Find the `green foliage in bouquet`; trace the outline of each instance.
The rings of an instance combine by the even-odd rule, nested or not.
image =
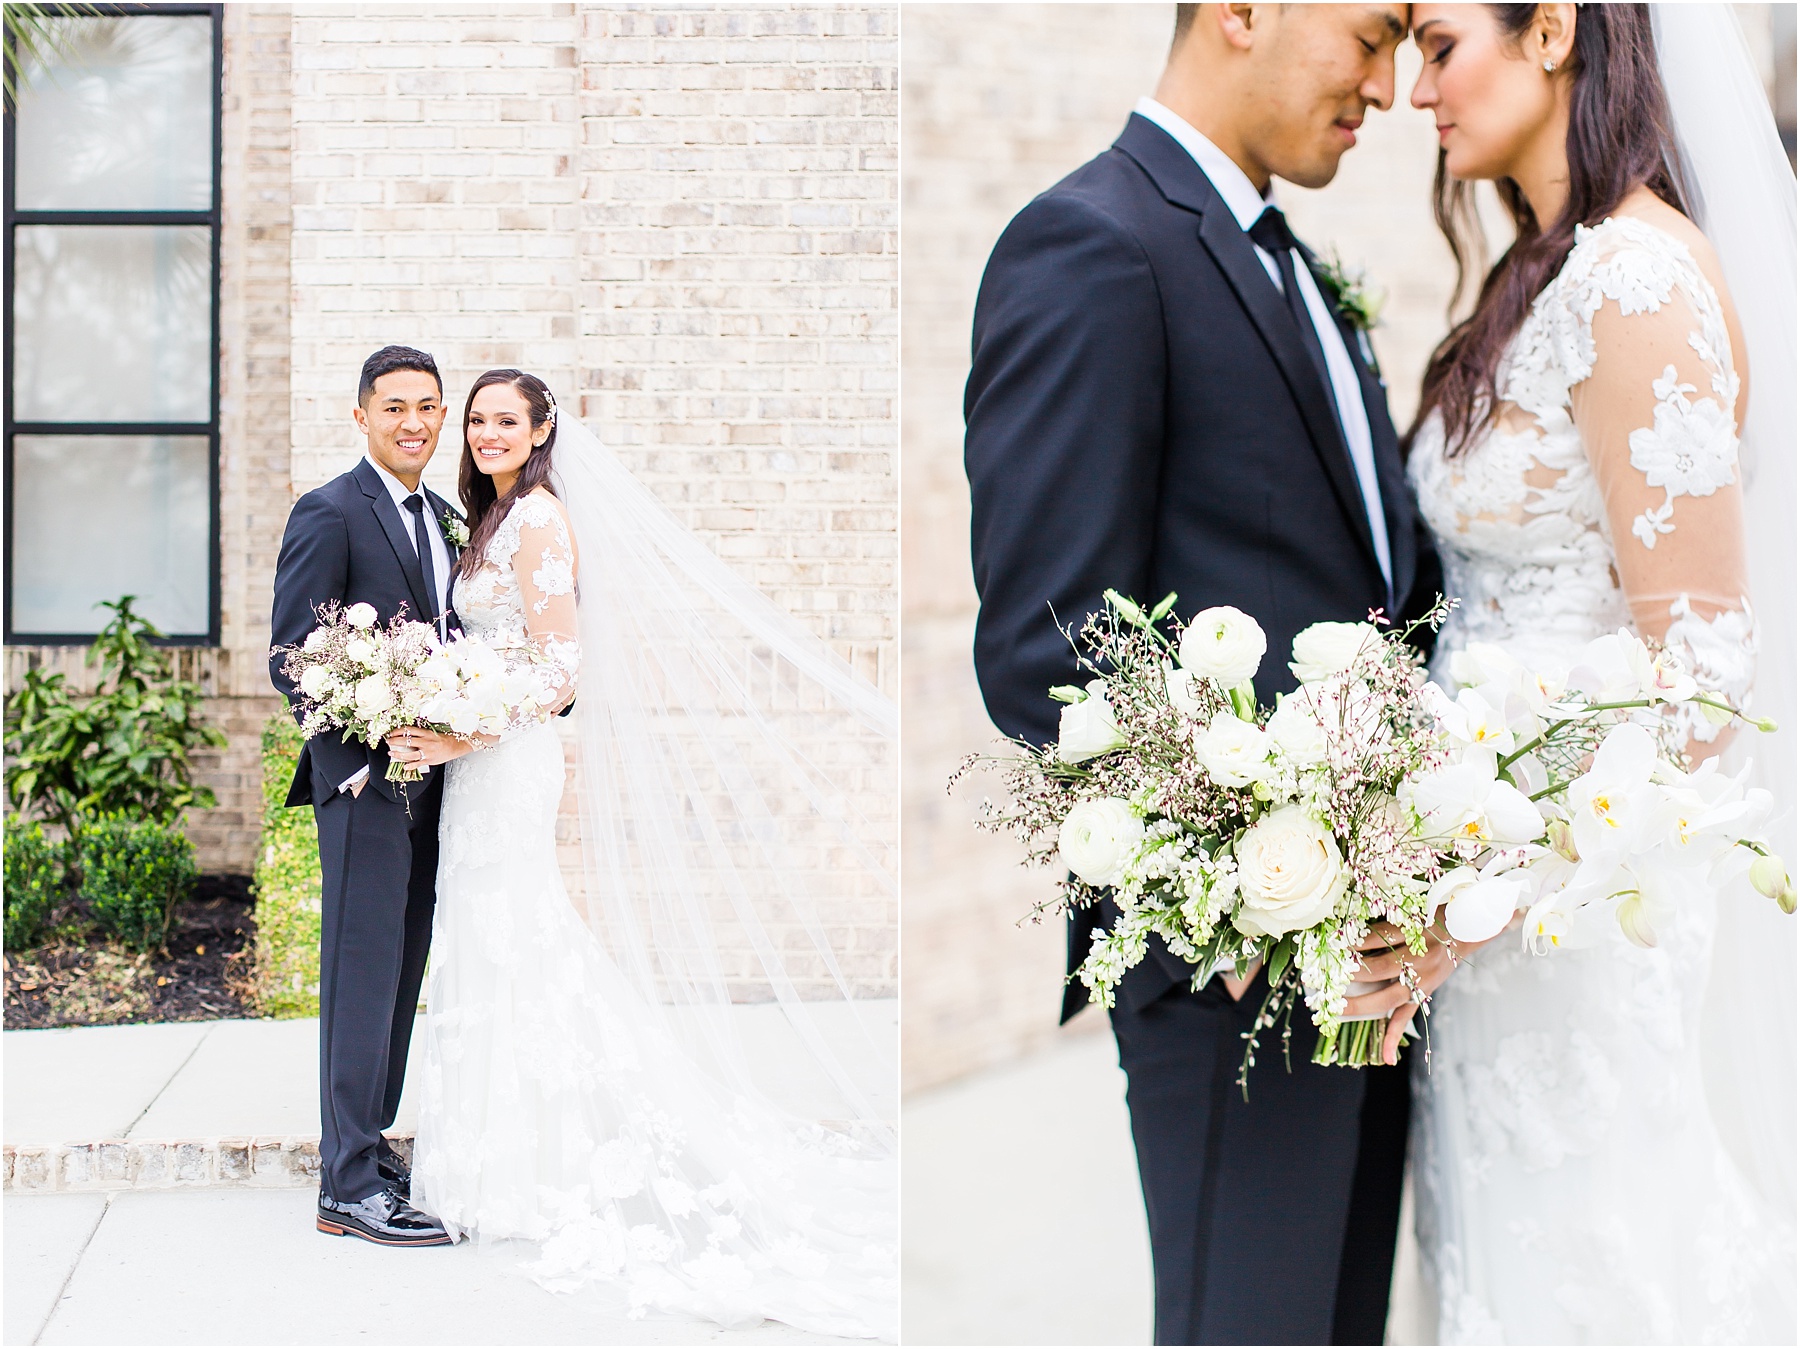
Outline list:
[[[96,923],[126,947],[143,953],[160,947],[166,938],[175,907],[189,893],[197,873],[193,843],[176,827],[153,820],[138,820],[115,814],[84,820],[76,844],[81,872],[81,892]]]
[[[5,893],[4,939],[7,950],[17,952],[37,945],[58,909],[68,897],[67,854],[64,844],[47,836],[39,823],[14,824],[6,831],[4,849]]]
[[[62,675],[31,669],[5,703],[6,788],[10,804],[23,815],[44,820],[76,837],[87,818],[117,815],[168,825],[189,807],[209,808],[216,803],[211,789],[192,783],[191,753],[225,745],[225,735],[202,718],[200,685],[173,677],[166,653],[151,642],[163,634],[133,611],[133,595],[103,605],[114,615],[90,648],[86,660],[102,669],[98,693],[82,701],[69,694]]]
[[[316,831],[311,810],[288,808],[283,805],[304,741],[291,715],[285,710],[268,718],[261,739],[263,811],[261,850],[254,877],[256,935],[254,1000],[258,1014],[282,1019],[318,1015],[320,917],[322,889]]]

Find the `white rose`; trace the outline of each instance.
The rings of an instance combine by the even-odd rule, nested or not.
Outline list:
[[[1231,606],[1217,606],[1200,611],[1184,629],[1179,648],[1179,660],[1183,668],[1199,676],[1215,679],[1229,687],[1249,680],[1255,675],[1267,647],[1267,640],[1263,631],[1252,617]]]
[[[1272,811],[1243,833],[1236,846],[1238,887],[1242,902],[1233,924],[1246,935],[1277,937],[1314,926],[1330,916],[1346,884],[1341,853],[1334,838],[1296,804]]]
[[[1269,772],[1268,756],[1270,743],[1267,733],[1252,723],[1242,720],[1227,710],[1216,712],[1206,729],[1195,733],[1195,749],[1203,767],[1218,785],[1226,787],[1243,787],[1265,778]]]
[[[1321,680],[1349,669],[1367,645],[1382,640],[1378,630],[1366,623],[1320,622],[1310,626],[1296,636],[1293,643],[1290,670],[1303,683]]]
[[[1327,717],[1335,717],[1334,701],[1318,688],[1304,687],[1294,693],[1282,695],[1267,725],[1267,732],[1272,742],[1290,762],[1300,767],[1318,766],[1326,761],[1328,744],[1324,721]]]
[[[373,716],[388,709],[393,704],[393,693],[386,680],[378,675],[371,675],[359,681],[356,686],[355,699],[358,711],[367,716]]]
[[[1117,725],[1108,699],[1104,680],[1097,679],[1087,684],[1088,696],[1082,701],[1064,706],[1060,716],[1058,743],[1058,755],[1064,762],[1077,763],[1125,746],[1128,742]]]
[[[1120,883],[1122,869],[1144,837],[1144,825],[1125,801],[1115,798],[1081,802],[1072,808],[1059,829],[1059,853],[1065,867],[1091,886],[1111,886]]]
[[[331,684],[331,675],[323,666],[313,666],[305,670],[300,677],[299,686],[303,694],[316,701],[321,699]]]
[[[345,620],[353,627],[360,629],[367,629],[373,626],[378,616],[375,607],[365,602],[360,602],[351,606],[345,612]]]

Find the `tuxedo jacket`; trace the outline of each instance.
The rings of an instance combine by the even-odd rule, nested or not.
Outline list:
[[[1331,391],[1309,356],[1295,321],[1244,231],[1192,157],[1161,128],[1134,114],[1113,147],[1031,202],[1009,225],[993,251],[977,297],[966,405],[965,461],[972,492],[972,556],[980,603],[973,656],[988,713],[1005,734],[1037,745],[1055,741],[1060,707],[1046,696],[1051,685],[1079,682],[1073,651],[1057,624],[1079,630],[1110,587],[1149,605],[1174,592],[1183,618],[1214,605],[1233,605],[1258,619],[1270,643],[1255,685],[1264,703],[1295,685],[1286,661],[1293,636],[1314,621],[1357,621],[1386,604],[1386,587]],[[1383,385],[1349,326],[1339,319],[1368,415],[1390,548],[1396,604],[1403,616],[1424,612],[1441,586],[1441,572],[1405,477]],[[1194,971],[1160,944],[1120,987],[1127,1006],[1142,1006]],[[1108,906],[1073,915],[1069,970],[1078,967]],[[1069,984],[1064,1019],[1084,1005],[1086,989]]]
[[[276,649],[301,643],[316,626],[315,607],[333,599],[345,606],[361,602],[372,604],[382,625],[404,610],[408,618],[426,620],[433,610],[408,519],[404,519],[375,468],[364,458],[350,471],[299,498],[289,516],[277,565],[272,616],[272,643]],[[385,780],[388,758],[385,747],[343,740],[337,730],[306,740],[286,802],[288,806],[323,803],[363,766],[370,768],[370,787],[398,800],[397,784]],[[275,650],[270,657],[271,677],[276,689],[288,697],[298,720],[300,703],[297,686],[282,673],[283,654]],[[451,504],[422,487],[433,518],[441,520]],[[454,567],[457,549],[448,547]]]

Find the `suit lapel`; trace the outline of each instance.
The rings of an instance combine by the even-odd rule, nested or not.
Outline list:
[[[423,574],[414,544],[386,487],[373,467],[365,460],[359,463],[354,474],[393,550],[415,605],[412,618],[428,622],[432,609],[428,599]]]
[[[1199,215],[1198,238],[1227,280],[1281,372],[1305,424],[1317,458],[1371,565],[1379,569],[1363,500],[1331,398],[1297,330],[1285,302],[1260,261],[1251,242],[1193,158],[1163,130],[1135,113],[1115,145],[1140,165],[1169,202]]]

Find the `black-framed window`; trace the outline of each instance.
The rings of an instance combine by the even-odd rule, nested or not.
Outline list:
[[[221,217],[222,5],[87,5],[58,17],[43,61],[24,60],[4,124],[6,642],[18,644],[76,644],[90,641],[106,616],[96,605],[127,593],[173,643],[219,643],[219,266]]]

